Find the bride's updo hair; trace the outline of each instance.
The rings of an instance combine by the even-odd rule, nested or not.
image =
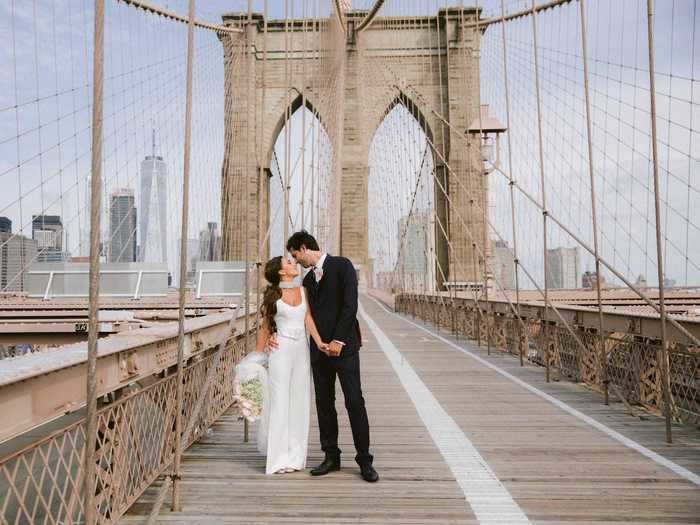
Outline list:
[[[275,319],[274,319],[277,312],[277,300],[282,297],[282,292],[280,286],[280,272],[282,268],[282,257],[278,256],[271,259],[266,263],[264,271],[265,278],[269,283],[264,292],[261,308],[261,314],[266,324],[270,334],[276,333],[277,329]]]

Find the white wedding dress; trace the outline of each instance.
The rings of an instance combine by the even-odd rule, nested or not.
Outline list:
[[[266,474],[272,474],[285,469],[301,470],[305,468],[307,455],[310,413],[310,377],[309,344],[304,322],[308,306],[303,289],[301,289],[301,303],[297,306],[290,306],[281,299],[277,300],[277,312],[276,317],[278,348],[271,351],[268,364],[268,394],[264,409],[263,417],[267,440],[266,447]]]

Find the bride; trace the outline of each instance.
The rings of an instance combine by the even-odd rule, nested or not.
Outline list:
[[[268,397],[262,417],[267,436],[266,455],[266,474],[292,472],[304,469],[306,464],[310,411],[310,369],[307,330],[320,349],[326,349],[327,345],[322,342],[310,312],[305,289],[295,284],[293,279],[299,275],[298,266],[286,257],[276,256],[266,263],[264,275],[269,284],[266,289],[261,307],[261,324],[258,330],[256,352],[265,352],[270,335],[276,335],[278,347],[270,350],[268,365]]]

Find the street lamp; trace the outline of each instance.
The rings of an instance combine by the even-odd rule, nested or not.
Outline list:
[[[480,155],[484,165],[482,174],[487,175],[500,165],[500,134],[506,132],[506,127],[502,124],[494,117],[490,116],[488,110],[488,105],[485,104],[480,106],[480,115],[474,120],[466,131],[470,136],[474,137],[480,134]],[[484,266],[484,274],[486,293],[486,297],[488,300],[488,289],[491,283],[491,274],[489,271],[487,261],[491,250],[485,233],[482,259]],[[483,203],[484,209],[484,224],[488,218],[486,217],[487,213],[486,207],[489,199],[485,198]],[[487,195],[487,180],[484,180],[484,195]]]
[[[488,168],[487,163],[494,167],[500,167],[500,134],[506,131],[507,128],[494,117],[490,116],[488,112],[488,105],[485,104],[480,106],[480,116],[475,119],[467,130],[468,135],[481,135],[480,151],[482,160],[485,164],[485,171],[487,174],[491,172],[493,168]],[[495,156],[494,153],[494,141],[495,143]]]

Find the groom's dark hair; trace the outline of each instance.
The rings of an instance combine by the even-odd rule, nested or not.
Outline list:
[[[302,245],[306,247],[307,250],[319,251],[319,246],[315,238],[305,230],[300,230],[302,231],[295,232],[288,240],[286,244],[287,251],[296,250],[296,251],[300,250]]]

